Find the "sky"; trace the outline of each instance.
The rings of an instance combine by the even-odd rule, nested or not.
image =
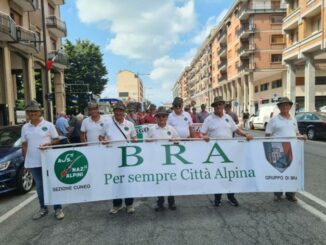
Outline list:
[[[234,0],[67,0],[65,4],[61,6],[61,18],[66,22],[68,33],[66,38],[75,43],[76,39],[89,40],[100,47],[105,65],[108,71],[108,83],[100,97],[105,98],[118,98],[116,87],[116,77],[118,72],[122,70],[129,70],[138,74],[143,81],[145,98],[158,105],[172,102],[172,88],[187,65],[189,65],[192,59],[212,28],[217,25],[232,4]]]

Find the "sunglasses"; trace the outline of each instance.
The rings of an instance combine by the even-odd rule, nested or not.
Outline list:
[[[156,115],[157,118],[166,118],[168,116],[166,115]]]
[[[182,108],[182,105],[177,105],[175,106],[173,107],[175,108]]]
[[[224,103],[217,103],[213,106],[219,106],[224,105]]]

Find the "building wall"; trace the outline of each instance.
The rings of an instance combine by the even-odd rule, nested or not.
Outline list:
[[[141,79],[134,73],[130,71],[120,71],[117,75],[117,88],[119,96],[119,98],[123,100],[123,101],[132,100],[138,102],[143,102],[143,87]],[[120,93],[128,93],[124,96],[120,96]]]

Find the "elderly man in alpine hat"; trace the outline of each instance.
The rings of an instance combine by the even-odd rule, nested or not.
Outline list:
[[[233,138],[233,133],[235,133],[246,138],[248,141],[254,138],[249,134],[244,132],[237,127],[234,121],[230,115],[226,114],[224,110],[225,108],[225,100],[221,97],[214,97],[214,102],[210,105],[214,108],[214,112],[205,119],[201,129],[201,133],[204,140],[208,141],[210,138],[217,139],[229,139]],[[238,206],[239,204],[235,197],[234,198],[234,193],[228,193],[227,195],[230,205],[234,206]],[[222,194],[215,194],[214,205],[219,207],[221,204],[221,200]]]
[[[265,132],[265,137],[299,137],[305,139],[299,132],[298,125],[296,120],[290,113],[293,103],[288,97],[280,97],[277,105],[280,111],[279,114],[271,118],[267,125]],[[292,202],[298,202],[294,192],[286,192],[285,195],[288,200]],[[274,201],[281,201],[283,193],[281,192],[274,192]]]
[[[30,170],[34,179],[36,186],[36,191],[38,196],[40,207],[39,212],[34,215],[33,217],[34,221],[43,217],[48,213],[48,209],[44,202],[43,184],[42,173],[41,152],[42,148],[53,145],[60,144],[59,136],[55,127],[52,123],[43,119],[39,103],[36,101],[31,101],[25,109],[29,120],[22,128],[21,134],[22,144],[22,152],[25,160],[24,165],[26,169]],[[59,220],[64,219],[64,214],[62,210],[62,206],[58,204],[59,205],[54,205],[55,214],[55,218]]]

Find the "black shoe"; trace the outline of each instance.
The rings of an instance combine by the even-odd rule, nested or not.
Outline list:
[[[177,209],[175,203],[171,203],[173,204],[169,204],[169,209],[174,211],[175,210]]]
[[[222,205],[221,200],[215,200],[214,202],[214,206],[217,207],[218,207]]]
[[[154,209],[156,212],[159,212],[164,210],[165,209],[164,205],[156,205]]]
[[[229,204],[232,206],[236,206],[235,207],[239,206],[239,204],[237,200],[235,199],[237,198],[232,197],[234,198],[230,198],[229,200]]]

